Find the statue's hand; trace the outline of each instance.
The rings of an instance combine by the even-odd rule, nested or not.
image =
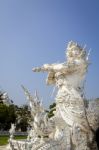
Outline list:
[[[42,71],[42,68],[38,67],[34,68],[31,70],[34,72],[38,72]]]
[[[41,67],[37,67],[32,69],[32,71],[36,72],[40,72],[43,71],[41,72],[48,71],[52,71],[53,70],[53,66],[48,64],[45,64]]]
[[[43,66],[44,67],[37,67],[32,69],[33,72],[41,72],[48,71],[48,68],[47,68]]]

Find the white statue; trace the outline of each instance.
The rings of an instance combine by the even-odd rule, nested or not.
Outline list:
[[[9,143],[6,148],[6,150],[13,150],[14,149],[13,142],[12,142],[14,137],[16,125],[13,123],[11,123],[11,127],[9,131],[10,135]]]
[[[9,131],[10,135],[10,139],[12,139],[14,137],[15,129],[16,127],[14,123],[11,123],[11,127]]]
[[[57,150],[97,150],[97,146],[95,140],[95,132],[99,125],[99,101],[94,101],[90,102],[85,100],[84,90],[84,86],[85,76],[88,68],[89,62],[88,58],[90,54],[87,54],[85,49],[80,46],[77,43],[70,41],[67,47],[66,55],[67,59],[67,62],[62,63],[46,64],[41,67],[33,68],[34,73],[35,72],[48,72],[48,76],[46,81],[48,85],[52,84],[56,86],[57,88],[57,94],[55,99],[56,101],[56,110],[53,117],[49,119],[48,115],[43,107],[40,102],[37,93],[33,96],[29,93],[27,89],[23,87],[25,93],[30,103],[31,113],[32,119],[33,117],[32,127],[29,134],[28,139],[24,144],[19,142],[21,147],[22,144],[25,147],[19,149],[26,150]],[[11,143],[16,143],[15,141]],[[29,137],[32,135],[32,138]],[[47,138],[43,137],[47,136]]]
[[[42,72],[48,71],[47,84],[55,84],[55,85],[58,89],[58,91],[56,97],[56,111],[55,115],[57,119],[57,124],[59,124],[59,128],[63,128],[67,125],[69,128],[71,136],[71,142],[73,146],[71,144],[71,149],[82,150],[88,150],[97,149],[97,147],[93,148],[91,148],[95,146],[95,141],[93,145],[94,133],[92,132],[92,128],[87,117],[87,112],[85,104],[86,102],[84,99],[84,95],[83,91],[84,87],[84,78],[86,74],[89,63],[88,59],[88,55],[86,54],[86,50],[82,48],[76,43],[71,41],[68,45],[66,54],[67,56],[67,62],[66,62],[59,64],[46,64],[39,68],[33,68],[34,73],[35,72],[44,71]],[[62,125],[60,125],[60,121],[61,121],[64,120],[64,124],[62,121]],[[80,136],[80,141],[78,140],[79,138]]]

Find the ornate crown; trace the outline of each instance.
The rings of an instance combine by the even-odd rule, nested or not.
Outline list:
[[[72,60],[77,59],[85,59],[86,57],[86,53],[85,49],[81,47],[81,46],[76,43],[72,41],[70,41],[67,46],[66,54],[68,61],[70,59],[74,59]]]

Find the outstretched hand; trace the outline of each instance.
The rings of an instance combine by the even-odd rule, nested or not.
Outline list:
[[[35,72],[39,72],[43,70],[39,67],[35,67],[37,68],[33,68],[32,71]]]

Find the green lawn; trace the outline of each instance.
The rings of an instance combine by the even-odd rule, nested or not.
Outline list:
[[[0,146],[8,144],[8,142],[9,136],[0,136]],[[26,136],[15,136],[14,140],[15,138],[17,140],[22,139],[26,139],[28,137]]]

